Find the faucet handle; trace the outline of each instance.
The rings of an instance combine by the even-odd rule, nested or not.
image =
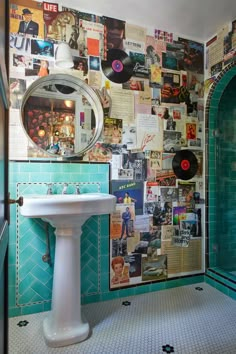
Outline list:
[[[64,183],[62,191],[62,194],[67,194],[68,183]]]
[[[78,185],[80,184],[76,185],[75,189],[76,187],[75,194],[80,194],[81,193],[80,190],[80,185]]]
[[[49,183],[45,184],[47,185],[47,194],[54,194],[52,192],[52,188],[53,184],[51,183]]]

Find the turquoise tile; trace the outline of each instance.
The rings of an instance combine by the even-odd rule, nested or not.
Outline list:
[[[15,286],[16,282],[16,265],[9,265],[8,270],[8,285],[11,287]]]
[[[41,312],[44,310],[44,305],[42,304],[33,304],[29,306],[24,306],[22,309],[22,315],[28,315]]]
[[[232,289],[229,289],[228,296],[229,296],[233,299],[236,300],[236,291],[230,290]]]
[[[95,294],[93,295],[89,295],[85,297],[81,297],[81,304],[87,304],[97,302],[101,301],[100,300],[100,296],[99,294]]]
[[[104,174],[100,173],[96,173],[92,174],[92,172],[89,176],[89,181],[92,182],[96,181],[97,182],[104,182]]]
[[[52,307],[51,301],[45,301],[43,304],[43,311],[50,311],[51,309],[51,305]]]
[[[9,285],[8,293],[8,297],[9,307],[12,308],[16,306],[16,287],[14,286]]]
[[[112,291],[114,292],[105,292],[100,295],[100,300],[103,301],[107,301],[117,299],[119,298],[119,295],[117,291]]]
[[[8,313],[8,315],[10,318],[20,316],[22,315],[22,308],[18,308],[14,307],[15,308],[9,308]]]
[[[162,282],[158,282],[150,284],[149,289],[150,287],[150,291],[155,291],[164,290],[166,286],[167,283],[164,281]]]
[[[51,181],[50,174],[51,173],[45,173],[40,172],[40,174],[37,170],[37,172],[31,172],[30,175],[30,181],[33,182],[43,182],[47,183],[47,182]]]
[[[90,164],[84,163],[86,164],[81,164],[80,166],[80,170],[81,174],[86,174],[88,176],[91,174],[96,174],[94,175],[98,174],[99,168],[99,164]]]
[[[34,292],[36,293],[44,299],[51,299],[52,291],[52,290],[48,288],[43,284],[41,282],[41,284],[38,282],[36,282],[31,285],[32,290],[36,291]]]
[[[217,282],[215,282],[215,288],[220,291],[226,295],[228,295],[229,291],[229,289],[225,286]]]

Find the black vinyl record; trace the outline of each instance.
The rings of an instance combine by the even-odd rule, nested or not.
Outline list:
[[[172,161],[172,167],[174,172],[176,176],[177,177],[183,180],[188,180],[194,177],[198,169],[198,163],[197,159],[195,155],[192,151],[188,150],[180,150],[182,151],[177,151]]]
[[[132,62],[130,57],[123,51],[119,49],[110,49],[107,53],[107,60],[102,60],[101,64],[103,72],[106,77],[113,82],[118,83],[122,83],[126,82],[130,79],[133,74],[133,70],[134,66]]]

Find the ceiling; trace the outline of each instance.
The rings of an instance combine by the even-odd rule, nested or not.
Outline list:
[[[183,35],[187,38],[195,40],[204,41],[208,40],[216,33],[218,29],[222,27],[236,18],[236,0],[147,0],[70,0],[69,3],[71,8],[77,9],[84,12],[92,13],[98,15],[104,15],[126,21],[132,24],[140,25],[147,28],[149,27],[164,30],[179,35]]]

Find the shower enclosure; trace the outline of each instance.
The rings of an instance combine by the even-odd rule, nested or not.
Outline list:
[[[209,141],[209,180],[213,182],[212,175],[215,183],[210,183],[209,198],[209,218],[211,223],[214,219],[214,228],[211,224],[209,230],[209,267],[225,277],[234,280],[236,279],[236,99],[236,76],[233,76],[224,89],[222,83],[218,85],[218,92],[220,92],[217,110],[215,106],[215,122],[210,121],[209,137],[211,133]],[[216,105],[216,100],[211,100],[211,104]],[[210,119],[214,116],[210,114]]]

